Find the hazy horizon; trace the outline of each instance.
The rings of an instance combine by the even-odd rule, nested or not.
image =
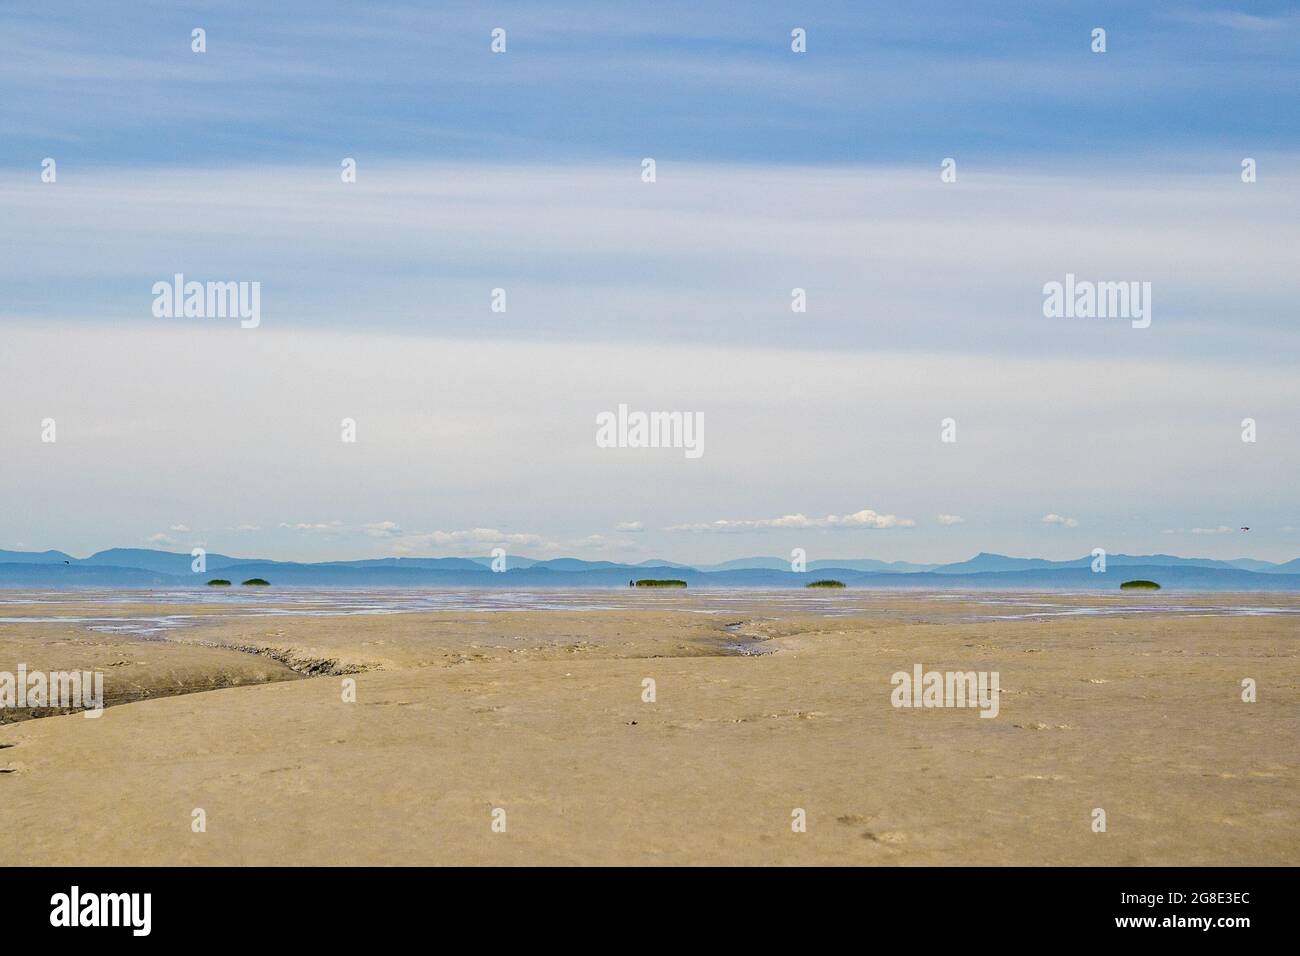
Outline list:
[[[353,562],[375,560],[434,560],[450,558],[488,562],[494,557],[490,549],[480,552],[377,555],[338,554],[306,560],[284,557],[271,553],[227,553],[220,549],[211,549],[200,543],[193,548],[202,548],[209,556],[219,554],[236,560],[300,563]],[[983,549],[958,558],[939,560],[906,560],[878,554],[805,554],[808,565],[839,561],[873,561],[935,567],[959,563],[984,555],[992,555],[1020,560],[1070,561],[1091,560],[1091,552],[1055,557],[1033,554],[1006,554]],[[692,560],[665,554],[646,559],[585,559],[572,554],[535,554],[524,551],[507,551],[508,559],[538,562],[565,559],[631,564],[659,561],[697,567],[709,567],[749,560],[771,560],[788,562],[791,556],[772,553],[745,553],[715,560]],[[153,544],[146,546],[128,546],[112,545],[84,553],[75,553],[64,548],[32,549],[0,548],[0,552],[32,554],[59,553],[79,561],[113,551],[147,551],[187,558],[191,557],[191,550],[178,550],[176,545]],[[1167,550],[1149,553],[1108,552],[1108,556],[1150,557],[1163,556],[1186,560],[1206,560],[1226,562],[1242,560],[1284,564],[1293,559],[1273,560],[1242,553],[1230,558],[1211,558],[1203,554],[1180,554]]]

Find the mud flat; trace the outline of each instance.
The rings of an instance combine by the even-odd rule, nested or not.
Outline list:
[[[0,725],[0,859],[17,864],[1023,864],[1294,865],[1300,863],[1300,652],[1295,614],[1124,613],[972,622],[978,603],[894,595],[852,614],[801,613],[784,599],[734,603],[721,613],[623,608],[602,611],[442,612],[333,617],[213,618],[149,642],[58,623],[0,625],[0,671],[20,659],[32,667],[98,667],[150,693],[110,708],[97,720],[60,716]],[[1001,703],[993,720],[970,708],[895,708],[890,676],[919,664],[927,670],[999,672]],[[1196,595],[1196,602],[1292,607],[1292,598]],[[163,697],[165,686],[196,691],[206,679],[222,689]],[[1241,700],[1247,677],[1257,686],[1256,703]],[[195,809],[204,811],[207,832],[192,831]],[[310,662],[330,662],[327,671],[307,679]],[[806,832],[791,831],[796,809],[806,816]],[[1093,832],[1097,808],[1106,813],[1106,832]],[[504,810],[505,832],[493,831],[494,810]]]

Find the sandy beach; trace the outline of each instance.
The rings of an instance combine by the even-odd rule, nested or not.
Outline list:
[[[184,627],[149,636],[99,631],[73,621],[0,623],[0,669],[101,669],[108,707],[98,720],[72,714],[0,723],[0,858],[7,864],[766,864],[1295,865],[1300,863],[1300,664],[1295,613],[1240,614],[1252,607],[1295,611],[1300,598],[1289,595],[1160,596],[1174,608],[1134,612],[1118,598],[1029,596],[1057,610],[1019,619],[988,620],[999,611],[971,597],[860,593],[817,597],[740,596],[721,609],[706,595],[617,595],[617,606],[601,610],[442,611],[339,616],[235,615],[205,607]],[[969,708],[895,708],[891,675],[921,664],[926,670],[999,672],[1001,706],[992,720]],[[5,616],[85,615],[85,606],[9,602]],[[143,600],[96,609],[106,618],[174,613]],[[1115,614],[1056,613],[1111,601]],[[1242,702],[1242,679],[1256,681],[1258,701]],[[1093,832],[1096,808],[1106,811],[1106,832]],[[206,832],[192,828],[196,808],[204,812]],[[801,809],[807,832],[791,830]]]

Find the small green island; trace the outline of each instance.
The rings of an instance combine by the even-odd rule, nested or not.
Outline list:
[[[266,587],[270,586],[270,582],[262,578],[251,578],[242,582],[242,586],[262,587]]]
[[[806,585],[807,588],[845,588],[846,586],[843,582],[832,579],[822,579],[811,582]]]
[[[212,587],[231,587],[231,581],[224,579],[212,579],[207,582],[207,586]]]
[[[634,582],[635,587],[656,588],[660,587],[681,588],[687,588],[687,582],[683,580],[673,579],[639,579]]]
[[[1156,582],[1148,580],[1140,579],[1121,583],[1120,588],[1123,590],[1159,590],[1161,586]]]

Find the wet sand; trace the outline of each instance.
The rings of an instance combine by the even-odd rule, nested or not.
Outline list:
[[[0,858],[12,864],[1061,864],[1300,864],[1298,617],[1149,613],[973,622],[990,609],[975,599],[858,593],[833,598],[866,611],[800,613],[800,599],[749,598],[698,614],[678,603],[595,611],[452,611],[336,617],[212,617],[149,641],[66,623],[0,624],[0,669],[102,667],[112,706],[97,720],[62,715],[0,726]],[[919,663],[926,669],[1000,672],[1000,713],[984,720],[975,709],[895,709],[889,676]],[[1297,597],[1273,595],[1193,596],[1202,605],[1296,607]],[[1241,679],[1258,684],[1258,702],[1241,702]],[[807,832],[791,832],[795,808],[806,811]],[[1107,812],[1106,833],[1093,832],[1093,808]],[[207,832],[192,832],[194,809],[206,812]],[[655,680],[656,702],[642,702],[645,678]],[[355,681],[356,703],[343,701],[345,680]],[[496,809],[504,810],[505,832],[492,831]]]
[[[36,625],[0,625],[0,672],[17,673],[18,664],[24,664],[29,672],[91,671],[103,673],[104,706],[111,707],[129,702],[270,681],[297,679],[301,674],[270,657],[225,648],[142,640],[128,635],[97,633],[75,624],[52,623]],[[43,715],[43,711],[22,708],[0,707],[0,726]]]

